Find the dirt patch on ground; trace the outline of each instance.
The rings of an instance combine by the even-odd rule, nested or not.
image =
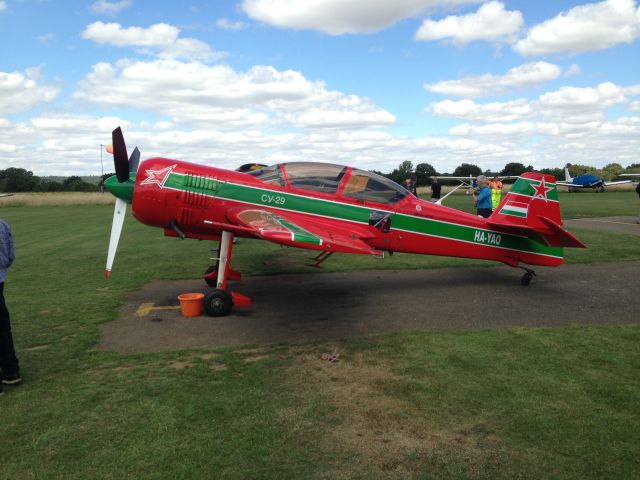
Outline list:
[[[430,417],[417,406],[393,394],[399,389],[407,388],[407,382],[393,372],[390,364],[383,359],[372,362],[359,355],[352,356],[346,353],[336,362],[322,362],[320,354],[308,354],[299,356],[287,375],[294,391],[299,392],[300,402],[296,408],[285,412],[285,422],[303,426],[307,421],[305,407],[310,402],[324,402],[326,413],[313,420],[315,430],[321,424],[323,433],[317,439],[326,458],[333,458],[322,478],[360,478],[364,475],[374,478],[410,478],[428,464],[444,457],[455,456],[466,468],[466,476],[473,478],[481,471],[487,471],[500,464],[505,452],[493,435],[477,425],[461,425],[445,430],[437,427],[438,419]]]
[[[97,348],[129,353],[173,350],[196,347],[203,348],[330,340],[388,332],[412,330],[452,330],[528,326],[563,326],[575,324],[616,324],[635,323],[640,306],[640,262],[592,265],[569,265],[558,268],[536,268],[538,275],[529,287],[520,287],[518,271],[508,267],[473,268],[402,271],[380,271],[251,277],[231,287],[253,299],[253,307],[233,311],[231,315],[221,318],[198,317],[184,318],[176,307],[178,294],[208,290],[202,280],[150,282],[140,291],[131,293],[117,320],[100,325],[101,338]],[[150,303],[159,308],[143,316],[136,315],[140,305]],[[246,352],[253,356],[260,356],[259,350]]]

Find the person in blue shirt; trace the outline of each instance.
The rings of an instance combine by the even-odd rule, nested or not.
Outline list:
[[[479,190],[478,195],[474,191],[473,196],[478,216],[483,216],[481,217],[487,218],[491,215],[492,211],[492,196],[491,191],[487,184],[487,177],[484,175],[479,175],[476,180]]]
[[[11,265],[15,258],[14,248],[12,235],[8,224],[0,218],[0,368],[1,372],[0,391],[2,395],[2,384],[16,384],[22,381],[20,374],[19,363],[15,353],[12,334],[9,314],[4,297],[4,285],[7,274],[7,270]]]

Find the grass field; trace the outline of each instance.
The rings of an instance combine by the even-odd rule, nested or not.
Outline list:
[[[12,224],[18,257],[5,287],[25,383],[7,390],[0,402],[3,435],[0,444],[1,479],[168,478],[172,479],[251,478],[637,478],[640,474],[640,326],[545,329],[514,329],[467,332],[410,332],[334,342],[125,355],[93,350],[98,337],[97,324],[114,319],[127,294],[151,279],[190,278],[200,274],[210,254],[211,243],[162,238],[161,233],[127,218],[112,279],[106,284],[103,273],[112,212],[110,205],[0,207],[0,217]],[[310,254],[243,239],[234,252],[237,268],[248,274],[310,271],[301,264]],[[567,262],[640,260],[639,237],[574,230],[591,247],[585,251],[567,250]],[[562,211],[571,216],[638,214],[637,194],[562,194]],[[328,271],[379,268],[427,268],[486,264],[467,260],[399,255],[382,260],[336,254],[325,266]],[[335,348],[342,353],[336,364],[317,361],[320,353]]]

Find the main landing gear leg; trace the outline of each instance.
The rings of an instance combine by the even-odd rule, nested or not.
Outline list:
[[[227,315],[233,306],[242,307],[251,306],[251,299],[236,292],[228,291],[227,284],[231,272],[230,263],[233,246],[233,241],[234,233],[223,230],[218,253],[217,276],[214,290],[206,294],[204,300],[204,310],[210,316],[218,317]],[[211,271],[208,275],[212,276],[215,271]],[[205,278],[207,280],[213,280]]]
[[[531,282],[531,281],[536,275],[536,274],[533,270],[523,267],[517,267],[523,269],[526,273],[522,276],[520,281],[522,286],[528,286]]]

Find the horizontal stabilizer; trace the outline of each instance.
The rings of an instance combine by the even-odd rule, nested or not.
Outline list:
[[[560,239],[560,246],[566,247],[581,248],[587,248],[586,244],[585,244],[572,234],[563,228],[558,224],[552,220],[545,217],[540,216],[539,219],[551,229],[555,232],[556,236]]]

